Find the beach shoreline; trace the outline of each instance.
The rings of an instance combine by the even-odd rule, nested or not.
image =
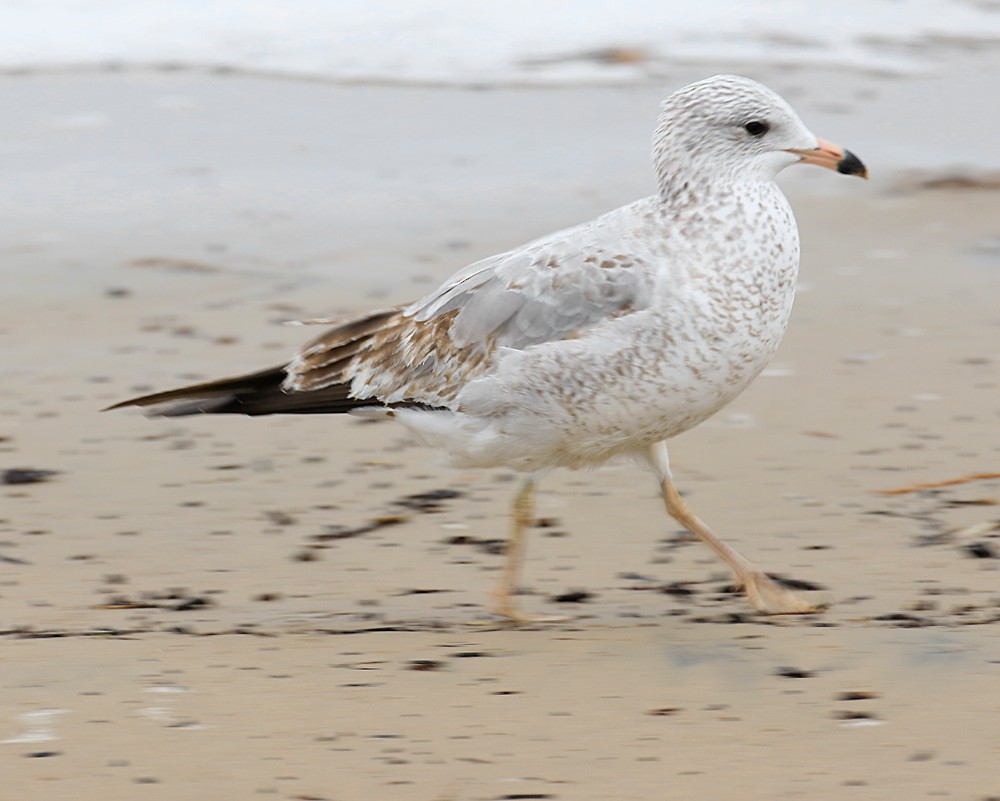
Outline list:
[[[943,794],[976,801],[997,793],[994,688],[1000,664],[998,479],[889,496],[879,492],[998,470],[999,193],[988,188],[923,188],[905,175],[947,174],[967,140],[893,154],[885,181],[878,166],[907,120],[863,125],[859,110],[825,109],[814,96],[802,112],[813,129],[856,151],[874,171],[868,186],[803,168],[786,183],[804,242],[800,289],[788,334],[771,368],[732,406],[671,445],[678,485],[698,514],[767,570],[811,585],[830,608],[819,616],[769,618],[753,615],[713,556],[675,531],[648,476],[631,469],[556,473],[543,484],[524,575],[526,611],[580,617],[526,631],[481,624],[499,564],[512,476],[447,470],[396,426],[346,419],[148,419],[98,409],[138,392],[279,363],[313,332],[281,323],[412,300],[462,265],[651,191],[646,149],[658,92],[651,88],[439,93],[381,87],[286,86],[220,77],[103,75],[0,78],[13,109],[0,319],[0,351],[8,372],[1,388],[0,469],[53,470],[39,482],[0,485],[0,596],[4,659],[0,745],[10,797],[132,799],[140,792],[175,798],[624,799],[744,799],[751,784],[762,798],[881,799]],[[880,107],[875,80],[843,89],[868,114]],[[980,177],[992,170],[990,144],[969,170]],[[406,131],[385,128],[390,109],[408,121]]]

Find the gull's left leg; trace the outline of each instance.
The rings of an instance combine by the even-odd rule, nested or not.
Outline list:
[[[511,519],[511,533],[507,543],[505,564],[499,581],[493,592],[494,604],[493,611],[514,624],[523,624],[561,622],[571,619],[564,616],[531,616],[519,611],[513,599],[516,592],[521,566],[524,558],[527,530],[535,523],[535,489],[541,473],[533,473],[524,478],[512,502]]]
[[[775,582],[745,557],[723,542],[690,510],[673,485],[666,445],[663,441],[648,447],[645,457],[650,468],[657,476],[667,511],[673,518],[707,545],[733,570],[737,582],[745,591],[751,604],[759,611],[774,614],[801,614],[817,611],[817,607],[805,601]]]
[[[511,514],[511,531],[506,548],[506,559],[499,582],[493,592],[495,613],[514,622],[532,622],[532,620],[517,609],[513,599],[516,589],[524,554],[527,529],[535,522],[535,499],[536,478],[535,474],[529,474],[522,482],[512,501]]]

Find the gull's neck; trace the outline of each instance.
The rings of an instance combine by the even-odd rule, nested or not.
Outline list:
[[[751,170],[738,171],[715,164],[687,164],[657,158],[655,162],[659,201],[665,207],[679,212],[685,209],[727,202],[741,195],[768,194],[768,190],[777,188],[772,176],[760,174]]]

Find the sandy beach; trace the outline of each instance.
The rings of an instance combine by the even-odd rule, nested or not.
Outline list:
[[[744,553],[829,605],[820,615],[760,617],[730,588],[724,567],[666,518],[650,477],[630,468],[556,473],[544,482],[524,576],[523,608],[571,620],[515,630],[499,626],[486,609],[500,563],[512,475],[449,470],[392,423],[306,418],[156,420],[98,410],[139,391],[281,363],[312,331],[282,323],[411,300],[466,263],[651,192],[648,139],[660,96],[705,71],[682,67],[669,87],[471,90],[328,84],[185,72],[69,72],[0,77],[6,120],[0,313],[0,474],[0,760],[4,799],[419,799],[423,801],[713,799],[944,799],[983,801],[1000,795],[1000,479],[981,479],[890,495],[890,491],[1000,471],[1000,207],[997,138],[974,126],[998,112],[973,103],[975,77],[935,82],[776,69],[755,74],[789,96],[813,130],[858,152],[873,170],[868,184],[804,167],[786,180],[804,242],[801,285],[790,329],[774,364],[738,402],[671,445],[678,484],[695,510]],[[959,120],[935,138],[919,131],[918,96]]]

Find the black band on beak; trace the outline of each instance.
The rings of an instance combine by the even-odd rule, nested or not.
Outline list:
[[[844,150],[844,156],[837,164],[837,172],[847,175],[856,175],[867,179],[867,169],[857,156],[848,150]]]

